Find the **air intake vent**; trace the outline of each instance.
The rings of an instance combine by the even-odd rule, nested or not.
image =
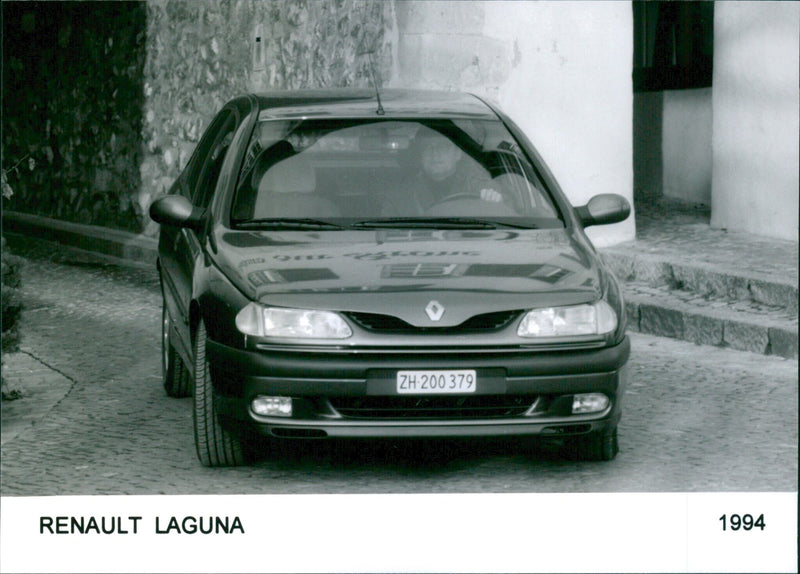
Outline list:
[[[364,329],[375,332],[392,333],[434,333],[439,334],[492,331],[501,329],[509,325],[522,311],[519,310],[489,313],[473,316],[462,324],[452,327],[416,327],[396,317],[388,315],[354,312],[345,313],[347,317]]]
[[[374,397],[337,397],[329,399],[332,406],[342,417],[364,419],[449,419],[504,418],[521,416],[527,412],[536,400],[536,395],[476,395],[469,396],[403,397],[396,396]]]
[[[463,330],[478,330],[482,331],[489,330],[498,330],[504,328],[516,318],[522,312],[517,310],[512,311],[507,311],[483,314],[474,316],[457,328]]]

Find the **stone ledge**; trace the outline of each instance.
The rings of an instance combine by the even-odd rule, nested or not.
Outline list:
[[[114,229],[96,226],[73,223],[36,215],[14,212],[4,211],[2,215],[3,231],[33,237],[37,239],[54,242],[66,246],[80,249],[113,258],[141,264],[156,265],[158,241],[154,238]]]

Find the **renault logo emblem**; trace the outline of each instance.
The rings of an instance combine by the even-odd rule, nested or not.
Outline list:
[[[445,310],[444,306],[437,301],[431,300],[425,308],[425,312],[432,321],[439,321],[443,315]]]

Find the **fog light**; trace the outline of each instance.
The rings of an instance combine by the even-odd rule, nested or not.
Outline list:
[[[610,402],[608,397],[601,393],[588,393],[584,394],[577,394],[573,396],[572,414],[583,414],[600,412],[606,409]]]
[[[288,397],[258,395],[251,403],[251,407],[254,413],[263,416],[271,416],[292,417],[292,399]]]

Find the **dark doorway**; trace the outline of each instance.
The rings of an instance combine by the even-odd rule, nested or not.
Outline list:
[[[677,108],[673,105],[689,96],[709,108],[713,69],[713,32],[714,2],[633,1],[634,29],[633,79],[634,99],[633,122],[634,198],[637,215],[637,226],[641,226],[639,215],[646,216],[654,211],[695,211],[706,218],[710,216],[710,203],[682,201],[666,196],[665,189],[665,175],[683,168],[675,163],[680,161],[665,151],[665,147],[679,145],[666,122],[672,121],[688,108],[690,114],[692,103]],[[710,130],[708,135],[710,152]],[[693,92],[675,93],[689,90]]]

